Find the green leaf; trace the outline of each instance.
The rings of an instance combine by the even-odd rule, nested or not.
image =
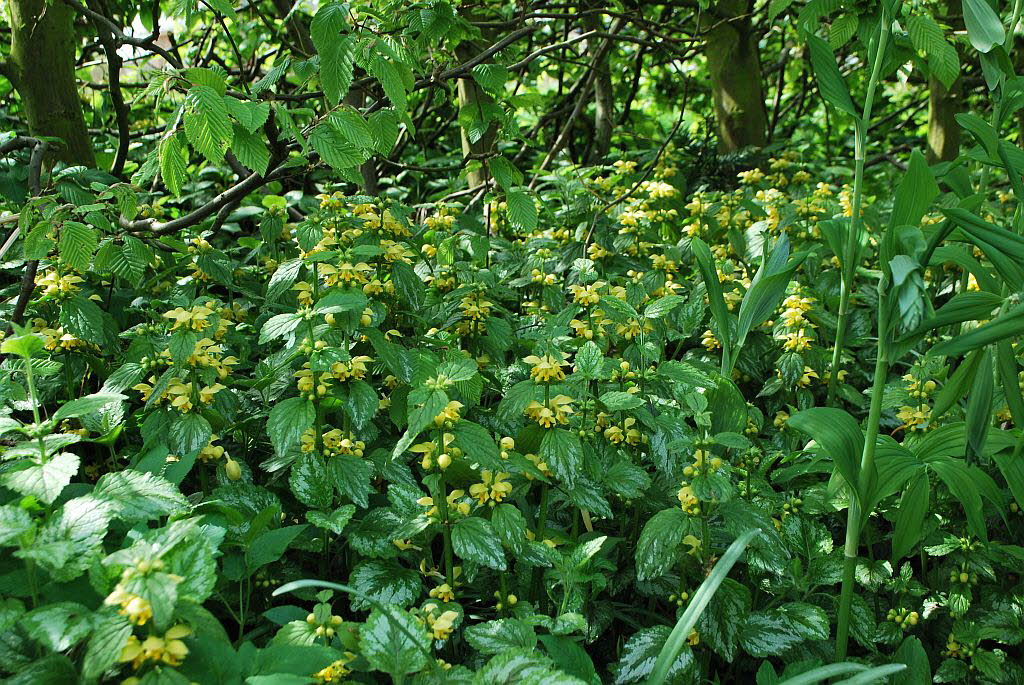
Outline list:
[[[105,342],[103,312],[93,301],[81,295],[77,295],[61,303],[60,322],[68,331],[80,339],[100,345]]]
[[[507,214],[510,225],[522,232],[530,232],[535,230],[538,225],[539,215],[532,194],[526,191],[519,190],[507,192]]]
[[[39,607],[22,617],[19,624],[31,638],[51,651],[58,652],[68,650],[80,642],[92,632],[92,612],[85,606],[72,602],[56,602]]]
[[[934,20],[926,14],[915,14],[907,19],[907,29],[912,43],[916,49],[926,54],[931,72],[948,90],[959,74],[960,68],[959,60],[956,49],[947,41],[942,30]]]
[[[226,105],[222,96],[214,89],[205,85],[195,85],[187,92],[184,114],[184,128],[186,136],[195,150],[201,154],[212,164],[219,164],[223,162],[225,152],[231,144],[233,131]]]
[[[967,30],[969,39],[973,47],[981,53],[987,53],[995,46],[1004,44],[1006,38],[1004,28],[1000,19],[987,0],[963,0],[962,6],[964,22]]]
[[[329,121],[317,126],[310,135],[309,140],[313,147],[324,161],[334,169],[339,171],[360,166],[368,157],[365,151],[349,142]]]
[[[684,538],[689,532],[689,517],[678,507],[660,511],[650,518],[645,524],[637,542],[635,554],[637,581],[653,580],[665,574],[673,567],[679,556],[679,546]]]
[[[33,528],[33,522],[28,511],[15,505],[0,506],[0,545],[17,545],[17,538]]]
[[[389,155],[398,139],[399,131],[399,118],[393,109],[388,108],[373,112],[367,117],[374,151],[382,155]]]
[[[749,589],[735,580],[726,578],[698,620],[697,629],[702,641],[729,663],[734,659],[743,622],[740,618],[747,616],[751,609],[751,594]]]
[[[616,685],[641,682],[659,685],[664,682],[680,683],[696,681],[696,668],[693,652],[685,642],[681,644],[679,650],[673,650],[671,662],[667,662],[664,672],[652,675],[656,665],[661,665],[662,659],[667,653],[667,642],[671,633],[667,626],[659,625],[642,629],[632,635],[622,648],[620,660],[613,668]]]
[[[931,349],[931,354],[954,357],[960,356],[972,350],[1015,337],[1024,331],[1024,304],[1005,312],[988,322],[972,330],[940,343]]]
[[[512,618],[507,618],[484,622],[468,627],[464,633],[467,642],[480,653],[489,655],[498,654],[510,649],[520,648],[531,649],[537,645],[537,636],[532,626],[520,620]]]
[[[169,447],[178,455],[185,455],[201,449],[209,444],[212,434],[212,427],[206,418],[196,413],[177,414],[171,421],[168,432]]]
[[[76,399],[62,405],[53,416],[51,420],[58,421],[68,418],[79,417],[96,412],[111,403],[126,400],[126,396],[119,393],[104,393],[100,392]]]
[[[282,455],[291,447],[297,444],[303,432],[313,424],[316,416],[316,411],[312,402],[302,397],[293,397],[280,402],[271,410],[267,424],[267,430],[276,453]]]
[[[740,638],[740,642],[745,651],[755,657],[762,658],[778,654],[809,639],[828,639],[828,620],[823,610],[808,604],[789,603],[780,608],[751,613],[745,619]]]
[[[344,108],[332,113],[329,118],[330,122],[343,136],[347,140],[358,148],[374,148],[372,132],[368,123],[357,111],[349,108]]]
[[[708,246],[700,238],[693,238],[690,243],[691,249],[707,291],[711,309],[718,329],[718,337],[724,349],[731,349],[731,321],[725,301],[714,260]]]
[[[987,542],[987,530],[983,513],[983,506],[980,494],[965,464],[961,461],[946,457],[940,457],[928,460],[928,465],[939,477],[947,487],[952,495],[961,503],[967,518],[968,531]]]
[[[930,503],[930,487],[927,473],[921,472],[910,481],[902,495],[896,517],[892,542],[892,560],[894,565],[898,561],[911,552],[922,536],[922,525]]]
[[[84,224],[73,221],[64,221],[61,228],[58,247],[61,261],[77,271],[85,271],[88,267],[94,253],[98,245],[98,237],[94,229]]]
[[[737,560],[747,546],[761,531],[755,528],[746,532],[731,543],[729,547],[718,561],[690,599],[687,608],[678,620],[657,656],[648,685],[661,685],[669,679],[678,668],[678,663],[681,655],[692,654],[686,646],[686,641],[701,615]],[[620,675],[615,682],[623,682]]]
[[[42,465],[27,461],[19,462],[0,475],[0,484],[22,495],[32,495],[44,504],[52,504],[77,472],[79,467],[79,457],[71,453],[63,452],[52,457]]]
[[[351,504],[347,504],[340,507],[329,515],[318,511],[306,511],[306,519],[315,526],[322,529],[330,531],[337,535],[341,534],[355,512],[355,506]]]
[[[636,393],[630,393],[623,391],[614,390],[603,393],[600,398],[600,401],[608,411],[616,411],[634,409],[643,406],[644,402]]]
[[[523,184],[523,174],[504,156],[498,155],[487,160],[488,168],[498,185],[507,193],[511,191],[514,187]]]
[[[452,431],[455,436],[455,443],[463,452],[466,460],[470,463],[477,463],[483,468],[498,471],[502,470],[505,464],[501,458],[501,452],[490,433],[483,426],[467,420],[460,420],[453,426]]]
[[[422,584],[418,570],[405,568],[392,560],[375,560],[363,561],[353,569],[348,583],[362,594],[352,597],[352,609],[357,611],[373,607],[372,600],[382,604],[404,607],[416,602],[422,591]]]
[[[490,522],[480,517],[472,516],[458,521],[452,528],[451,537],[454,550],[457,555],[463,559],[475,562],[492,569],[502,571],[506,570],[506,562],[500,539],[495,532]]]
[[[369,462],[354,456],[341,454],[330,457],[328,464],[328,469],[332,476],[333,483],[340,495],[349,497],[358,506],[365,509],[369,504],[369,495],[374,491],[371,481],[373,474],[373,465]]]
[[[939,195],[939,188],[927,163],[924,156],[920,151],[915,149],[912,153],[907,171],[904,175],[896,191],[893,208],[890,220],[890,226],[901,226],[905,225],[918,226],[923,216],[933,201]]]
[[[299,457],[291,468],[289,478],[289,486],[292,492],[298,500],[309,507],[316,509],[326,509],[331,506],[333,497],[333,490],[324,460],[319,454],[307,453]]]
[[[251,102],[228,96],[225,100],[225,104],[229,113],[247,133],[254,134],[263,127],[269,117],[270,105],[266,102]]]
[[[162,140],[158,146],[158,153],[160,174],[167,189],[175,196],[180,196],[183,185],[188,179],[187,173],[188,157],[186,147],[180,135],[175,134]]]
[[[539,450],[539,455],[543,461],[547,463],[556,476],[568,487],[572,487],[582,466],[583,460],[583,449],[579,438],[577,434],[568,430],[559,428],[546,429]]]
[[[178,488],[164,478],[150,473],[128,469],[123,471],[107,473],[101,476],[92,492],[93,497],[111,503],[113,516],[127,522],[146,521],[188,509],[190,505]]]
[[[256,537],[245,552],[246,569],[251,573],[268,564],[279,560],[297,536],[308,527],[304,523],[265,531]]]
[[[233,128],[234,132],[232,148],[238,160],[247,168],[255,173],[262,175],[266,173],[270,159],[270,153],[263,139],[262,135],[251,133],[241,126],[236,124]]]
[[[381,607],[373,610],[359,632],[359,645],[361,654],[366,658],[372,668],[390,674],[393,678],[421,670],[426,665],[430,644],[430,638],[422,626],[411,614],[396,607]]]
[[[835,56],[828,44],[820,38],[812,34],[808,34],[807,38],[813,71],[823,98],[839,110],[857,118],[859,115],[850,96],[849,89],[838,68]]]
[[[1004,452],[993,455],[993,459],[1005,479],[1012,494],[1019,507],[1024,508],[1024,459],[1009,453]]]
[[[816,407],[801,411],[791,417],[786,424],[811,436],[821,448],[824,455],[831,457],[838,471],[847,482],[852,492],[863,498],[865,493],[859,493],[858,488],[861,455],[864,447],[864,434],[854,418],[842,409]]]
[[[89,680],[95,680],[115,664],[132,630],[133,626],[126,617],[115,615],[103,617],[94,630],[88,642],[82,667],[82,676]]]
[[[981,350],[981,360],[969,394],[965,420],[967,436],[968,456],[976,456],[983,454],[986,441],[993,418],[992,413],[994,383],[993,372],[992,348]]]
[[[407,89],[402,67],[378,54],[376,55],[364,65],[369,73],[379,81],[387,97],[398,112],[405,112],[407,108]]]
[[[655,319],[663,317],[670,313],[676,307],[686,301],[683,297],[676,295],[665,295],[650,303],[644,310],[644,317],[650,319]]]
[[[828,43],[831,50],[836,50],[844,45],[856,34],[859,23],[859,19],[856,14],[850,13],[841,15],[834,20],[829,28]]]

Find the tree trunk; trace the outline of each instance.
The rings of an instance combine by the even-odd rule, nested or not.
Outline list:
[[[609,152],[613,129],[614,107],[614,95],[610,67],[610,50],[606,50],[603,54],[596,54],[601,50],[602,38],[596,37],[587,41],[589,55],[599,58],[595,65],[594,89],[595,105],[593,138],[588,152],[588,162],[593,164],[602,162]],[[588,31],[600,31],[604,30],[598,14],[587,14],[584,23]]]
[[[767,116],[761,79],[758,39],[749,19],[750,8],[747,0],[721,0],[715,4],[703,23],[706,33],[705,53],[711,81],[717,126],[719,151],[732,152],[747,147],[762,147],[766,144]]]
[[[954,116],[961,111],[960,103],[962,87],[960,77],[954,81],[949,90],[935,77],[930,77],[928,80],[929,94],[927,146],[927,158],[929,163],[941,161],[950,161],[956,158],[959,153],[960,137],[960,127]]]
[[[32,135],[60,137],[65,143],[53,155],[61,161],[95,167],[95,157],[83,114],[75,73],[76,42],[73,24],[74,12],[69,6],[59,1],[49,3],[44,0],[9,0],[8,4],[12,34],[11,52],[7,70],[18,93]]]
[[[473,118],[482,118],[485,114],[484,110],[495,103],[493,98],[481,88],[470,75],[465,75],[458,80],[457,92],[460,114],[464,111],[471,113]],[[460,127],[462,151],[465,159],[475,155],[482,155],[491,151],[496,140],[497,128],[495,122],[491,122],[482,136],[475,141],[470,139],[469,133],[465,127]],[[468,164],[467,171],[467,181],[469,188],[479,186],[489,178],[488,168],[482,161]],[[455,54],[460,62],[465,62],[474,57],[489,45],[477,43],[473,41],[463,41],[455,47]],[[466,17],[468,20],[483,19],[478,8],[472,8]],[[487,41],[493,36],[491,31],[483,31],[482,41]]]

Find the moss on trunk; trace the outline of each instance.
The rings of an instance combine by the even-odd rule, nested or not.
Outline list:
[[[29,129],[33,135],[60,137],[65,143],[54,153],[56,158],[69,163],[95,166],[95,157],[83,114],[75,73],[75,38],[72,9],[60,1],[48,3],[44,0],[9,0],[8,7],[12,32],[12,43],[8,69],[13,83],[20,95]]]

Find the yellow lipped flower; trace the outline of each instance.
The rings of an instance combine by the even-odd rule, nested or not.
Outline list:
[[[432,638],[436,640],[443,640],[450,636],[454,628],[454,623],[458,617],[458,613],[452,610],[447,610],[438,617],[433,619],[432,614],[428,616]]]
[[[481,471],[482,482],[470,486],[470,495],[477,499],[481,505],[486,504],[493,506],[501,501],[512,492],[512,485],[507,480],[511,474],[504,472],[493,473],[489,470]]]
[[[560,381],[565,379],[565,374],[561,367],[566,365],[566,355],[559,353],[561,359],[549,354],[542,357],[531,355],[524,358],[523,361],[532,365],[530,373],[531,377],[538,383],[548,383],[552,381]]]

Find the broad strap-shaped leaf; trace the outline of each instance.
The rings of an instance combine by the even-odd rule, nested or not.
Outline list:
[[[839,70],[835,56],[828,44],[820,38],[812,34],[808,34],[807,38],[813,71],[823,98],[834,107],[856,118],[859,114],[850,96],[849,89]]]
[[[833,461],[838,471],[847,482],[854,493],[860,498],[863,494],[859,490],[860,461],[864,446],[865,436],[856,420],[844,410],[825,407],[814,407],[794,414],[787,423],[794,428],[809,435]]]

